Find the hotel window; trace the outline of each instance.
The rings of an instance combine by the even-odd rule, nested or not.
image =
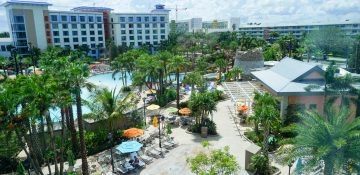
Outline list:
[[[62,23],[63,22],[67,22],[67,16],[62,15],[61,18]]]
[[[59,27],[59,25],[57,24],[53,24],[55,23],[51,24],[51,28],[54,29],[58,29]]]
[[[141,24],[137,24],[137,28],[142,28],[142,25]]]
[[[165,28],[165,23],[161,23],[160,26],[161,28]]]
[[[126,36],[122,36],[121,39],[122,41],[126,41]]]
[[[153,30],[153,34],[157,34],[157,30]]]
[[[130,42],[130,46],[134,46],[135,43],[134,42]]]
[[[154,40],[157,40],[158,38],[157,34],[156,36],[155,34],[153,37]]]
[[[53,36],[59,36],[59,32],[57,31],[53,31]]]
[[[90,31],[90,35],[95,35],[95,31]]]
[[[137,36],[138,41],[139,40],[142,40],[142,36]]]
[[[145,24],[145,28],[149,28],[151,26],[149,24]]]
[[[75,16],[71,16],[70,18],[71,22],[76,22],[77,21],[77,17]]]
[[[92,16],[88,16],[88,22],[94,22],[94,17]]]
[[[317,108],[317,104],[310,104],[309,107],[310,110],[316,110]]]
[[[103,35],[103,33],[100,29],[98,32],[98,35]]]
[[[81,24],[81,29],[86,29],[86,25],[85,24]]]
[[[78,31],[72,31],[72,35],[74,36],[78,36]]]
[[[87,35],[87,32],[85,31],[81,31],[81,35]]]
[[[134,40],[134,36],[129,36],[129,40]]]
[[[68,25],[66,24],[62,24],[62,28],[64,29],[68,29]]]
[[[150,40],[150,36],[146,35],[148,36],[145,36],[145,38],[146,40]]]
[[[85,22],[86,20],[85,16],[81,16],[79,17],[80,21],[81,22]]]
[[[150,30],[145,30],[145,34],[150,34]]]
[[[102,29],[102,24],[97,24],[97,28],[100,29]]]
[[[161,39],[165,39],[165,35],[161,35]]]
[[[141,22],[141,17],[136,17],[136,22]]]
[[[82,37],[82,42],[87,42],[87,37]]]
[[[121,34],[126,34],[126,30],[121,30]]]
[[[104,47],[103,43],[99,43],[98,45],[100,48]]]
[[[69,38],[64,38],[64,42],[67,43],[69,43]]]
[[[128,17],[128,22],[133,22],[133,20],[134,18],[132,17]]]
[[[137,34],[142,34],[142,30],[137,30]]]
[[[142,42],[138,42],[138,46],[142,46]]]
[[[44,19],[47,23],[49,20],[49,16],[44,16]]]
[[[156,41],[155,40],[153,44],[155,45],[158,45],[158,42]]]
[[[144,17],[144,21],[147,22],[149,22],[149,17]]]
[[[126,25],[124,24],[120,24],[121,29],[122,28],[126,28]]]
[[[97,22],[102,22],[102,17],[101,16],[97,16],[97,18],[96,16]]]
[[[160,19],[160,21],[165,21],[165,17],[163,16],[161,16]]]
[[[91,44],[90,47],[92,48],[96,48],[96,44]]]
[[[98,37],[98,41],[103,41],[103,37]]]
[[[134,24],[129,24],[129,28],[134,28]]]
[[[90,37],[90,41],[93,41],[91,42],[95,41],[95,37]]]
[[[60,38],[54,38],[54,43],[60,43]]]
[[[155,22],[152,26],[153,28],[157,28],[157,24]]]
[[[120,22],[125,22],[125,17],[120,17]]]
[[[1,51],[4,51],[2,52],[6,51],[6,48],[3,44],[1,47]]]
[[[69,36],[69,32],[67,31],[63,31],[63,36]]]
[[[74,44],[74,49],[78,49],[79,47],[79,45],[77,43],[75,46]]]
[[[58,21],[58,16],[56,15],[51,15],[51,21],[56,22]],[[16,18],[17,16],[15,18],[15,22],[17,22]],[[22,20],[22,22],[23,22],[23,21]]]
[[[92,29],[94,29],[94,24],[89,24],[89,28]]]
[[[129,30],[129,34],[134,34],[134,30]]]
[[[165,29],[161,29],[160,32],[161,34],[165,34]]]
[[[153,22],[156,22],[157,21],[157,17],[155,16],[153,16],[152,19]]]
[[[77,24],[72,24],[72,29],[77,29]]]

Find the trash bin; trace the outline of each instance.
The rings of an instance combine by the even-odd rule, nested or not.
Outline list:
[[[201,137],[206,138],[208,135],[208,127],[201,127]]]

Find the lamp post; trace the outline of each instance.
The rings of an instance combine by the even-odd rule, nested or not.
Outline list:
[[[113,144],[113,137],[112,133],[109,133],[108,136],[109,141],[110,139],[111,145],[111,150],[110,148],[111,158],[112,171],[114,174],[115,170],[114,172],[114,166],[113,151],[112,150],[114,145]]]
[[[288,171],[288,175],[292,174],[291,173],[291,168],[294,162],[294,160],[290,161],[288,164],[289,170]]]
[[[143,97],[142,99],[144,104],[143,109],[144,123],[144,130],[146,130],[146,119],[145,108],[146,102],[145,104],[146,98],[147,97]]]
[[[160,126],[163,121],[164,123],[165,117],[160,115],[159,115],[158,119],[158,123],[159,137],[159,145],[160,149],[163,149],[162,148],[161,139],[161,126]],[[161,155],[162,154],[162,150],[161,151]]]

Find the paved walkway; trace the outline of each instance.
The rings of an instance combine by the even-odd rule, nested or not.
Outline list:
[[[166,174],[179,175],[192,174],[188,167],[186,163],[186,158],[193,156],[197,153],[202,150],[200,143],[204,140],[208,140],[212,144],[215,149],[219,148],[223,148],[225,146],[229,146],[232,154],[236,156],[238,162],[241,168],[240,172],[237,174],[250,174],[244,170],[245,158],[245,149],[252,144],[245,139],[241,137],[238,131],[236,126],[231,119],[231,115],[229,111],[228,106],[233,106],[230,100],[226,100],[228,101],[220,102],[217,106],[217,110],[218,111],[214,112],[213,119],[217,126],[218,136],[211,136],[205,139],[200,137],[200,135],[187,133],[184,129],[180,128],[174,128],[172,135],[176,138],[174,139],[180,143],[178,147],[165,154],[165,157],[160,159],[156,160],[141,171],[141,174],[147,175],[156,174],[164,175]]]

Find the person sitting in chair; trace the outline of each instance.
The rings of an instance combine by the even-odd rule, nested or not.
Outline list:
[[[132,167],[138,168],[139,166],[139,159],[135,156],[134,155],[134,160],[132,164],[134,166]]]

